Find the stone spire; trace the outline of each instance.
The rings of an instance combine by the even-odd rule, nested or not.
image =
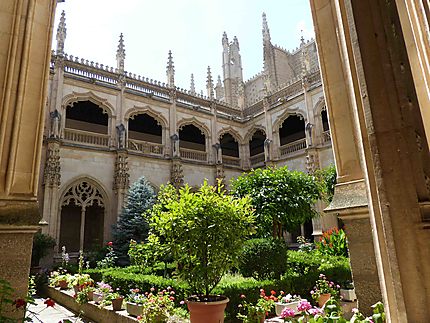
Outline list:
[[[262,30],[263,38],[263,42],[270,42],[271,40],[270,33],[266,17],[266,15],[263,11],[262,17],[263,19]]]
[[[123,73],[124,71],[125,52],[124,40],[123,39],[123,35],[121,32],[120,37],[117,52],[116,56],[117,64],[117,68],[119,73]]]
[[[208,66],[207,71],[207,80],[206,84],[207,90],[207,96],[211,99],[215,98],[214,97],[213,82],[211,74],[210,66]]]
[[[167,83],[169,87],[174,87],[174,76],[175,72],[173,60],[172,56],[172,52],[169,50],[168,56],[168,60],[166,73],[167,77]]]
[[[216,99],[218,100],[222,100],[224,97],[224,91],[220,75],[218,75],[216,87],[215,85],[215,91]]]
[[[191,79],[190,90],[191,94],[195,95],[196,93],[194,80],[194,76],[195,75],[191,74]]]
[[[237,48],[237,50],[240,50],[239,43],[239,42],[236,36],[235,35],[233,39],[233,43]]]
[[[57,30],[56,39],[57,43],[57,47],[56,52],[57,50],[57,55],[63,55],[64,53],[64,45],[67,33],[66,34],[67,29],[66,28],[65,15],[65,11],[63,10],[61,14],[61,16],[59,24]]]
[[[225,31],[223,32],[222,41],[222,45],[224,46],[228,46],[229,44],[227,35]]]

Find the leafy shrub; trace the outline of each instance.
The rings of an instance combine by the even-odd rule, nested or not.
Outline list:
[[[50,249],[52,249],[56,244],[56,242],[54,238],[49,235],[41,233],[42,232],[38,232],[34,235],[33,240],[31,262],[32,266],[37,266],[39,265],[39,261],[48,254]]]
[[[239,270],[242,275],[246,277],[253,277],[257,279],[263,279],[278,278],[287,270],[287,247],[285,243],[279,239],[269,238],[259,238],[257,239],[253,239],[246,241],[240,259],[239,266]]]
[[[333,228],[323,233],[323,235],[320,239],[320,241],[316,242],[316,246],[320,253],[327,255],[336,256],[342,256],[347,257],[348,255],[347,241],[345,232],[341,229]]]

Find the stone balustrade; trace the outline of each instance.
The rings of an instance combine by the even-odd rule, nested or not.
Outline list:
[[[63,141],[72,143],[76,143],[85,145],[101,147],[109,147],[109,135],[105,134],[101,134],[97,133],[74,129],[70,129],[66,128],[64,131],[64,136]]]
[[[222,161],[224,165],[233,166],[240,166],[240,158],[236,157],[229,156],[223,155],[222,157]]]
[[[151,143],[151,142],[137,140],[133,139],[129,139],[128,142],[128,149],[135,152],[144,153],[142,154],[158,155],[162,156],[163,154],[164,148],[162,144]]]
[[[263,151],[262,153],[260,153],[250,157],[250,161],[251,167],[258,166],[264,163],[265,159],[265,155]]]
[[[199,161],[207,161],[207,153],[204,151],[193,150],[193,149],[180,148],[180,154],[181,158],[190,160]]]
[[[306,147],[306,139],[305,138],[286,144],[280,147],[280,156],[283,157],[298,151],[304,150]]]

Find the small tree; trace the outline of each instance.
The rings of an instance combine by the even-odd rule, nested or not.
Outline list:
[[[248,197],[238,198],[226,194],[221,185],[217,187],[210,186],[205,182],[197,192],[192,193],[188,185],[177,191],[171,184],[162,188],[158,197],[158,202],[153,208],[150,222],[151,228],[151,234],[155,235],[171,252],[178,265],[179,276],[190,284],[193,292],[208,295],[219,282],[227,270],[237,263],[244,242],[254,231],[254,219],[252,207]]]
[[[113,227],[113,244],[114,250],[118,258],[118,262],[121,264],[129,264],[128,252],[130,241],[134,240],[138,242],[144,241],[148,238],[149,226],[146,219],[143,214],[152,207],[155,201],[155,193],[149,182],[143,176],[130,187],[127,196],[127,203],[123,209],[118,222]]]
[[[259,232],[259,236],[266,236],[268,232],[272,232],[273,237],[278,238],[282,238],[282,234],[284,229],[290,232],[302,224],[318,215],[314,208],[315,202],[322,197],[321,193],[323,189],[321,183],[313,176],[297,171],[289,171],[287,167],[275,168],[277,167],[271,167],[264,169],[257,169],[242,175],[232,182],[232,186],[234,195],[240,197],[250,195],[255,211]]]

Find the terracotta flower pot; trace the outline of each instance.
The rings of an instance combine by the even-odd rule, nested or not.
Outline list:
[[[93,300],[95,303],[99,303],[104,299],[104,295],[103,293],[93,292]]]
[[[114,311],[118,311],[122,310],[123,297],[119,297],[121,298],[113,299],[112,302],[112,307]]]
[[[332,294],[321,294],[318,299],[318,303],[319,307],[323,307],[326,302],[330,299],[331,295]]]
[[[227,297],[218,295],[209,295],[208,300],[204,300],[202,296],[193,296],[187,299],[187,305],[190,312],[190,323],[220,323],[224,322],[224,311],[229,300]]]
[[[129,315],[136,316],[136,317],[142,315],[143,311],[143,306],[142,304],[138,304],[127,302],[126,305],[126,309]]]
[[[59,282],[58,280],[58,285],[60,288],[60,289],[64,290],[68,289],[68,281],[66,280],[60,280]]]

